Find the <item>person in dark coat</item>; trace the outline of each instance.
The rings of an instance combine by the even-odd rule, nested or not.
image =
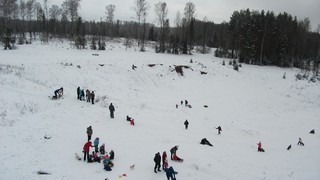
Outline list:
[[[221,125],[220,127],[219,125],[216,129],[218,130],[218,134],[220,135],[222,131]]]
[[[176,173],[171,165],[169,168],[165,170],[166,172],[167,180],[170,180],[171,177],[171,180],[175,180],[175,174],[177,174],[177,171]]]
[[[93,133],[92,127],[90,125],[88,128],[87,126],[87,131],[86,132],[88,137],[88,141],[91,140],[91,137]]]
[[[287,150],[290,150],[291,148],[291,143],[287,148]]]
[[[304,143],[303,143],[301,138],[299,138],[299,140],[297,144],[298,145],[304,146]]]
[[[187,119],[184,123],[186,129],[188,129],[188,128],[189,123]]]
[[[175,146],[174,147],[170,149],[171,156],[171,160],[173,160],[173,155],[176,155],[176,151],[177,151],[179,146],[177,145]]]
[[[185,101],[185,105],[187,108],[188,104],[188,101],[186,99]]]
[[[126,120],[130,122],[131,120],[131,116],[130,118],[127,114]]]
[[[104,143],[100,146],[99,150],[100,154],[104,155],[105,153],[105,144]]]
[[[311,134],[315,134],[315,130],[314,129],[309,132]]]
[[[155,154],[154,161],[155,163],[154,172],[157,173],[157,169],[159,171],[162,171],[160,170],[161,166],[161,156],[159,152]]]
[[[93,90],[90,95],[91,95],[91,101],[93,105],[94,103],[95,95]]]
[[[86,99],[85,98],[84,90],[83,88],[80,92],[80,99],[81,101]]]
[[[110,155],[110,159],[113,160],[115,156],[115,154],[113,150],[111,150],[109,154]]]
[[[78,87],[77,90],[77,99],[81,100],[80,99],[80,87]]]
[[[90,150],[90,147],[93,147],[91,141],[89,141],[86,143],[85,144],[83,148],[84,157],[84,161],[86,161],[87,158],[87,162],[90,162],[89,154]]]
[[[205,138],[203,138],[200,143],[200,144],[205,145],[214,146]]]
[[[63,95],[63,87],[61,87],[61,88],[54,91],[54,95],[53,98],[57,98],[55,99],[62,97]]]
[[[114,118],[114,113],[115,109],[112,103],[111,103],[109,107],[110,113],[110,117],[113,118]]]

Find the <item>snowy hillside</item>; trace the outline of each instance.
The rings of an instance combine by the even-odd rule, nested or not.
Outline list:
[[[78,50],[70,48],[68,44],[59,42],[43,45],[39,42],[35,42],[31,45],[18,46],[18,50],[0,51],[0,180],[25,179],[76,180],[85,179],[162,180],[166,179],[165,172],[153,173],[154,164],[153,160],[155,153],[166,151],[170,157],[170,148],[179,144],[177,154],[185,161],[181,163],[168,160],[170,165],[178,172],[177,180],[244,179],[320,179],[320,82],[310,83],[306,81],[296,81],[295,76],[301,70],[247,65],[243,64],[238,73],[230,65],[222,65],[223,59],[216,58],[211,54],[180,55],[156,54],[152,50],[142,53],[133,48],[126,50],[123,44],[119,43],[110,44],[106,51]],[[112,148],[115,152],[114,166],[111,172],[104,171],[102,163],[88,163],[76,160],[74,154],[78,153],[83,159],[82,149],[87,139],[86,128],[91,125],[93,129],[93,138],[100,137],[100,145],[105,142],[108,153]],[[95,91],[97,102],[93,105],[84,101],[77,100],[76,90],[78,86]],[[65,88],[63,99],[52,100],[47,97],[52,96],[54,91],[61,87]],[[184,76],[178,75],[174,69],[174,65],[182,65],[191,67],[184,70]],[[111,102],[115,107],[115,119],[110,119],[108,107]],[[213,147],[200,145],[200,140],[205,137],[212,143]],[[132,127],[126,120],[127,115],[134,117],[136,125]],[[262,153],[257,152],[257,144],[260,140],[266,152]],[[188,100],[192,108],[180,106],[180,100]],[[306,146],[297,146],[299,136],[304,142]],[[190,124],[187,131],[183,124],[187,118]],[[215,127],[222,126],[222,134],[219,136]],[[38,171],[46,171],[51,175],[37,175]],[[291,143],[293,149],[289,151],[285,150]],[[315,129],[316,134],[308,134],[311,129]],[[136,70],[131,69],[132,64],[137,66]],[[286,79],[281,78],[286,71]],[[129,169],[135,163],[135,169]],[[118,177],[125,173],[126,177]],[[200,71],[208,73],[202,75]]]

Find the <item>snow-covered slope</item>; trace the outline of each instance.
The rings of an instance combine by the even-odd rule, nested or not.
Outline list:
[[[66,43],[52,43],[43,46],[37,41],[31,45],[20,46],[18,50],[0,52],[0,179],[78,179],[119,179],[118,175],[127,174],[121,179],[136,180],[155,180],[166,179],[164,171],[156,174],[153,171],[154,164],[153,159],[156,152],[168,151],[175,145],[180,145],[177,153],[185,162],[180,163],[169,160],[169,165],[179,172],[176,179],[185,180],[231,179],[320,179],[320,133],[320,84],[294,80],[299,70],[245,65],[237,73],[230,65],[222,66],[223,59],[214,58],[212,54],[204,55],[196,54],[192,56],[181,55],[157,54],[151,51],[142,53],[133,48],[126,50],[121,43],[114,43],[105,51],[79,50],[73,49]],[[74,153],[78,153],[82,157],[82,149],[87,139],[86,129],[90,124],[93,128],[93,138],[100,137],[100,144],[105,143],[107,151],[115,150],[114,169],[110,172],[105,171],[102,164],[75,160]],[[95,91],[97,101],[94,105],[77,99],[76,90],[77,86]],[[49,99],[55,89],[64,87],[64,98],[54,101]],[[174,65],[184,65],[192,67],[184,70],[184,76],[178,75],[174,70]],[[188,100],[193,108],[175,107],[182,100]],[[111,102],[116,108],[114,120],[110,118],[108,107]],[[199,145],[200,140],[205,137],[212,143],[213,147]],[[127,114],[135,119],[136,126],[130,126],[126,119]],[[260,140],[266,153],[257,153],[257,144]],[[302,147],[296,145],[300,136],[306,145]],[[223,129],[222,134],[218,135],[215,127],[220,125]],[[185,130],[183,123],[187,118],[189,122],[189,129]],[[37,175],[39,170],[51,173],[50,175]],[[309,134],[310,129],[316,129],[316,135]],[[286,147],[292,143],[292,149],[287,152]],[[128,167],[135,163],[134,171]],[[131,69],[132,64],[137,66],[136,70]],[[285,71],[287,79],[281,78]],[[201,76],[200,71],[208,73]]]

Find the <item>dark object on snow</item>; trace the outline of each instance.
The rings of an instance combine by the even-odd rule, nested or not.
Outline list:
[[[114,113],[115,109],[112,103],[111,103],[109,107],[110,113],[110,117],[113,118],[114,118]]]
[[[151,67],[155,66],[155,64],[148,64],[149,67]]]
[[[299,140],[297,144],[297,145],[304,146],[304,143],[303,143],[301,138],[299,138]]]
[[[51,137],[50,137],[46,135],[45,134],[44,139],[51,139]]]
[[[177,145],[175,146],[174,147],[170,149],[171,156],[171,160],[173,160],[173,155],[176,155],[176,151],[177,151],[179,146]]]
[[[194,60],[190,59],[190,63],[193,63],[193,61]]]
[[[176,161],[182,162],[184,160],[180,158],[175,154],[173,155],[173,159],[171,160]]]
[[[63,95],[63,87],[60,88],[54,91],[54,94],[53,99],[57,99],[62,97]]]
[[[94,105],[95,94],[93,90],[90,94],[91,98],[92,105],[93,103]]]
[[[81,66],[79,65],[76,66],[80,69],[81,69]]]
[[[291,143],[287,148],[287,150],[290,150],[291,148]]]
[[[131,116],[130,118],[127,114],[126,120],[129,121],[131,121]]]
[[[160,170],[161,164],[161,156],[159,152],[155,154],[154,161],[155,163],[154,172],[157,173],[157,171],[162,171]]]
[[[185,129],[189,129],[188,128],[189,123],[187,119],[184,123],[185,127]]]
[[[37,171],[37,174],[40,175],[50,175],[52,174],[44,171],[39,170],[41,171]]]
[[[201,71],[200,70],[201,75],[207,74],[207,72]]]
[[[257,144],[258,146],[258,152],[265,152],[265,151],[262,147],[261,141]]]
[[[176,174],[178,173],[176,172],[175,172],[172,166],[171,166],[167,169],[165,169],[166,173],[167,179],[170,180],[171,177],[171,180],[176,180],[175,175]]]
[[[104,143],[100,146],[99,150],[100,154],[104,155],[105,153],[105,144]]]
[[[225,66],[225,61],[224,62],[223,60],[222,65]]]
[[[88,141],[91,140],[91,137],[93,133],[92,127],[90,125],[88,128],[87,126],[87,131],[86,132],[88,137]]]
[[[80,87],[78,87],[77,90],[77,99],[81,100],[80,99]]]
[[[136,70],[134,69],[138,67],[133,64],[132,67],[133,70]]]
[[[188,104],[188,101],[186,99],[185,101],[185,105],[187,108]]]
[[[204,105],[205,108],[208,108],[208,105]]]
[[[205,145],[214,146],[205,138],[203,138],[200,143],[200,144]]]
[[[220,135],[222,131],[221,125],[220,127],[219,125],[216,129],[218,130],[218,134]]]
[[[94,56],[99,56],[99,54],[91,54]]]
[[[102,67],[106,64],[98,64]]]
[[[311,134],[315,134],[315,130],[314,129],[309,132]]]
[[[115,156],[115,154],[113,150],[111,150],[109,154],[110,154],[110,159],[113,160]]]

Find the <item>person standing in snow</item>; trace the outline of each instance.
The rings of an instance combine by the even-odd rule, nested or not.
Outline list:
[[[91,101],[93,105],[94,103],[95,95],[93,90],[91,93]]]
[[[170,149],[171,156],[171,160],[173,160],[173,155],[176,155],[176,151],[177,151],[179,146],[177,145],[175,146],[174,147]]]
[[[91,137],[93,133],[92,127],[90,125],[88,128],[87,126],[87,131],[86,132],[88,137],[88,141],[91,140]]]
[[[220,135],[222,131],[221,125],[220,127],[219,125],[216,129],[218,130],[218,135]]]
[[[188,101],[186,99],[185,101],[185,105],[187,108],[188,104]]]
[[[87,102],[91,102],[90,101],[91,97],[90,99],[91,95],[90,92],[87,88],[86,92],[86,96]]]
[[[112,160],[113,160],[115,156],[114,150],[111,150],[109,153],[111,161]]]
[[[162,164],[163,170],[167,169],[168,167],[167,154],[165,150],[162,155]]]
[[[89,154],[90,150],[90,147],[93,147],[91,141],[89,141],[86,143],[85,144],[83,148],[84,156],[84,161],[86,161],[86,158],[88,163],[90,162]]]
[[[257,144],[258,146],[258,152],[265,152],[265,151],[262,147],[261,141]]]
[[[298,145],[304,146],[304,144],[301,138],[299,138],[299,140],[297,144]]]
[[[78,85],[77,92],[77,99],[81,100],[80,99],[80,87]]]
[[[155,163],[154,172],[157,173],[157,169],[159,171],[162,171],[160,170],[161,166],[161,156],[159,152],[155,154],[154,161]]]
[[[99,137],[96,137],[94,141],[95,152],[98,152],[99,141]]]
[[[189,123],[187,119],[184,123],[185,127],[185,129],[189,129],[188,128]]]
[[[111,103],[109,107],[110,113],[110,117],[113,118],[114,118],[114,113],[115,109],[112,103]]]
[[[83,88],[80,92],[80,100],[83,101],[85,99],[84,90]]]

